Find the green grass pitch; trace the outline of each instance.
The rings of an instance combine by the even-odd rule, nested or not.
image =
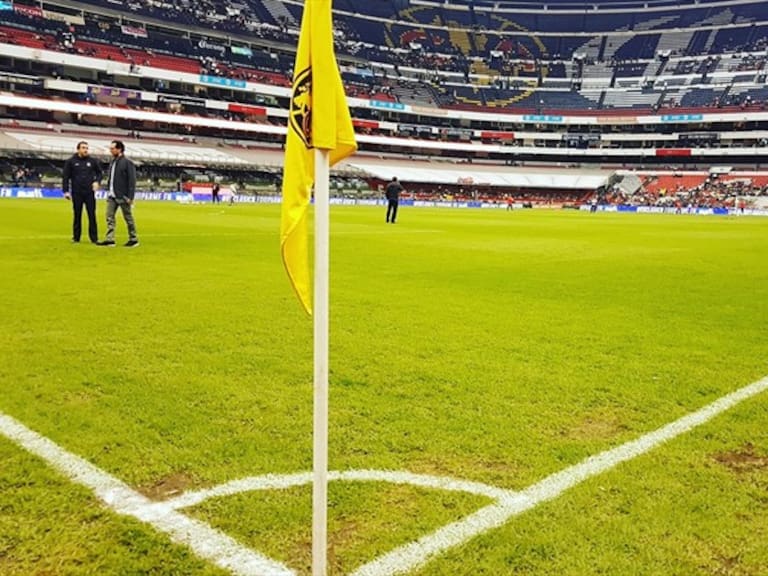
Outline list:
[[[496,211],[401,208],[397,226],[384,224],[384,207],[333,207],[331,213],[330,470],[396,470],[475,481],[518,491],[589,456],[639,437],[768,374],[768,219],[534,211]],[[63,200],[0,200],[0,410],[155,499],[248,476],[312,470],[312,325],[292,293],[279,258],[279,205],[218,206],[139,202],[135,214],[142,246],[133,250],[69,244],[70,209]],[[768,398],[764,393],[645,455],[623,464],[424,564],[419,576],[492,575],[759,575],[768,572]],[[114,513],[38,459],[0,435],[0,575],[221,575],[226,574],[147,525]],[[347,574],[374,558],[487,505],[484,497],[383,483],[331,483],[329,495],[330,574]],[[311,489],[307,487],[213,499],[187,512],[302,574],[309,574],[311,552]],[[118,214],[118,244],[126,240],[124,223]]]

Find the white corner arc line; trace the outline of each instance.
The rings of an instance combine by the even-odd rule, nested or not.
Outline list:
[[[329,471],[328,476],[329,481],[385,482],[395,484],[404,484],[426,488],[448,491],[463,492],[485,497],[497,501],[502,501],[516,497],[517,493],[482,483],[401,471],[381,470],[349,470],[345,471]],[[165,505],[176,510],[200,504],[210,498],[223,497],[251,491],[276,490],[308,485],[312,483],[312,472],[282,475],[270,474],[238,479],[207,489],[186,492],[176,497],[165,500]]]
[[[192,519],[161,502],[153,502],[124,483],[80,457],[68,452],[50,440],[29,429],[11,417],[0,412],[0,434],[42,459],[72,481],[88,488],[111,509],[120,514],[131,516],[170,536],[173,541],[188,546],[199,556],[238,576],[295,576],[295,572],[280,563],[261,555],[242,545],[230,537],[204,523]]]
[[[511,518],[557,497],[567,490],[590,478],[613,468],[619,464],[641,455],[664,443],[692,430],[740,403],[761,393],[768,389],[768,376],[760,380],[739,389],[671,423],[631,441],[588,458],[577,464],[551,475],[521,492],[503,503],[490,505],[461,520],[445,526],[432,533],[393,550],[362,566],[353,572],[352,576],[393,576],[409,572],[425,564],[437,555],[462,544],[479,535],[501,526]]]

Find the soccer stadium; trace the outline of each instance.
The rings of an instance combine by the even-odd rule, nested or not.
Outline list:
[[[0,0],[0,575],[492,576],[765,576],[768,570],[768,2],[753,0],[221,0]]]

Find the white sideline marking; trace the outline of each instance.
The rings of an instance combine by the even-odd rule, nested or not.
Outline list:
[[[417,540],[399,547],[358,568],[351,576],[392,576],[409,572],[425,564],[439,554],[506,523],[509,519],[552,499],[588,479],[647,452],[660,445],[699,426],[740,403],[768,389],[768,376],[723,397],[700,409],[639,438],[586,459],[580,463],[551,475],[521,492],[502,489],[476,482],[394,471],[358,470],[329,472],[329,480],[352,481],[380,481],[483,495],[496,502]],[[241,545],[231,538],[203,523],[189,518],[176,510],[197,504],[213,497],[226,496],[253,490],[283,489],[312,483],[312,474],[268,475],[237,480],[209,489],[186,493],[176,498],[161,502],[153,502],[115,478],[81,458],[66,451],[49,440],[30,430],[14,419],[0,412],[0,433],[45,461],[72,480],[93,490],[100,499],[116,512],[132,516],[167,534],[176,542],[187,545],[198,555],[239,576],[296,576],[292,570]]]
[[[448,525],[416,541],[400,547],[358,568],[351,576],[391,576],[408,572],[423,565],[435,556],[505,523],[511,518],[533,508],[539,504],[555,498],[570,488],[592,477],[645,453],[662,444],[705,423],[714,417],[744,401],[768,389],[768,376],[758,381],[735,391],[696,411],[639,438],[586,459],[580,463],[553,474],[519,493],[516,497],[502,503],[490,505],[463,519]]]
[[[71,480],[90,489],[109,507],[116,512],[136,518],[169,535],[173,541],[188,546],[199,556],[239,576],[295,576],[294,572],[278,562],[263,556],[240,544],[228,536],[202,522],[194,520],[168,506],[163,502],[153,502],[124,483],[80,457],[68,452],[50,440],[29,429],[14,419],[0,412],[0,433],[31,453],[38,456]]]
[[[273,234],[272,230],[263,232],[248,230],[242,232],[180,233],[155,233],[151,234],[151,238],[196,238],[219,237],[236,237]],[[10,236],[0,235],[0,241],[26,241],[49,240],[60,240],[63,246],[71,244],[69,235],[63,234],[44,235]],[[86,245],[90,244],[87,237],[80,243]]]

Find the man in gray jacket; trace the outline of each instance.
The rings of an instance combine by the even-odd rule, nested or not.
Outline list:
[[[125,156],[125,147],[123,141],[115,140],[111,142],[110,149],[112,160],[108,170],[108,183],[106,188],[108,192],[106,213],[107,227],[107,233],[105,239],[97,244],[104,246],[115,246],[115,235],[116,213],[119,206],[121,210],[128,229],[129,239],[123,246],[130,247],[135,247],[139,245],[135,224],[132,212],[136,186],[136,173],[134,163]]]

